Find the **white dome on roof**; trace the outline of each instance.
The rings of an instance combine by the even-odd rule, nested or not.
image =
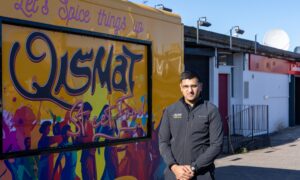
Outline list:
[[[265,33],[263,40],[263,45],[269,46],[272,47],[279,49],[286,50],[288,50],[290,45],[290,40],[288,35],[284,30],[280,29],[274,29]]]

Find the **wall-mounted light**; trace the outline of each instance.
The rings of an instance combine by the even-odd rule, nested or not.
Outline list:
[[[239,28],[239,26],[233,26],[230,30],[230,49],[232,49],[232,32],[234,29],[236,33],[241,35],[244,34],[245,31]]]
[[[200,17],[197,21],[197,36],[196,34],[197,38],[197,45],[199,42],[199,30],[200,26],[208,27],[211,26],[211,23],[207,21],[207,18],[205,17]]]
[[[164,10],[165,11],[172,12],[172,9],[166,7],[162,4],[158,4],[154,6],[156,9]]]

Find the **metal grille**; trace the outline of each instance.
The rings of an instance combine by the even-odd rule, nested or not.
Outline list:
[[[225,139],[223,151],[229,153],[234,153],[241,148],[255,148],[255,146],[262,146],[261,142],[268,143],[269,132],[268,109],[268,105],[233,105],[232,114],[227,117],[227,125],[229,129],[229,133],[224,137],[224,141]]]

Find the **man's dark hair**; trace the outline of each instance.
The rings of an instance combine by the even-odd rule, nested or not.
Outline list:
[[[90,103],[88,102],[84,102],[83,105],[83,111],[92,111],[93,109]]]
[[[39,129],[39,131],[42,135],[43,134],[48,126],[51,126],[52,123],[49,121],[44,121],[41,125]]]
[[[201,83],[202,82],[198,74],[194,72],[190,71],[185,71],[181,73],[180,79],[181,81],[186,79],[190,79],[197,78],[199,83]]]

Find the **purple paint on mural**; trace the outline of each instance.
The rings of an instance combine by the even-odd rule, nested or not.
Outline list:
[[[37,4],[37,0],[21,0],[17,2],[14,5],[15,10],[19,10],[27,17],[31,18],[33,14],[37,13],[39,6]]]
[[[30,18],[35,14],[38,13],[39,9],[38,0],[20,0],[16,2],[15,1],[14,8],[15,10],[20,11],[27,17]],[[41,11],[43,15],[48,15],[49,10],[48,5],[48,0],[45,0],[44,3],[41,8]]]
[[[139,21],[135,21],[133,27],[133,31],[137,33],[137,34],[143,32],[144,31],[143,24],[143,23]]]
[[[122,16],[116,16],[114,15],[110,12],[108,11],[107,13],[105,10],[101,9],[98,12],[98,25],[101,26],[110,27],[114,28],[114,34],[119,34],[117,33],[121,30],[125,30],[126,28],[126,18],[125,16],[121,17]]]
[[[60,0],[62,6],[60,7],[58,11],[58,15],[60,18],[61,19],[66,21],[66,25],[68,25],[69,21],[74,21],[86,23],[89,23],[91,19],[91,15],[89,10],[81,8],[80,5],[72,5],[69,0]]]
[[[42,12],[44,15],[48,15],[49,11],[48,4],[48,0],[45,0],[45,3],[42,7]]]

